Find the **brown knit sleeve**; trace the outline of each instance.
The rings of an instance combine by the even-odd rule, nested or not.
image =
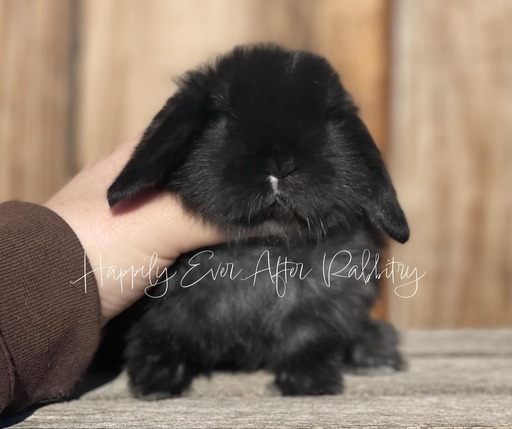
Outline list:
[[[84,282],[84,273],[91,270],[79,240],[68,225],[53,211],[34,204],[15,202],[0,203],[0,413],[11,413],[43,400],[63,397],[71,393],[74,386],[84,372],[98,344],[100,329],[100,305],[94,276],[89,274]]]

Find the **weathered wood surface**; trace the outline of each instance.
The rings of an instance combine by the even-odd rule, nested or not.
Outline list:
[[[500,0],[425,0],[413,1],[401,0],[395,3],[394,23],[393,90],[391,164],[399,195],[410,221],[412,232],[411,241],[405,246],[393,246],[392,252],[398,259],[427,272],[415,296],[409,299],[400,299],[391,292],[390,311],[393,320],[401,326],[414,327],[488,327],[512,325],[512,28],[512,2]]]
[[[70,69],[71,47],[69,35],[71,31],[71,2],[67,0],[1,0],[0,8],[0,200],[19,199],[42,203],[65,183],[70,174],[68,124],[70,97]]]

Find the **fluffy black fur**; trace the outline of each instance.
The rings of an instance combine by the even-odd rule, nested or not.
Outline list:
[[[264,238],[236,241],[211,248],[210,252],[184,254],[173,267],[178,275],[149,292],[159,299],[151,299],[129,333],[124,356],[134,392],[141,396],[162,397],[180,394],[198,374],[208,374],[219,367],[240,370],[268,369],[276,374],[276,384],[284,395],[334,394],[342,391],[341,371],[348,367],[388,366],[398,370],[402,366],[396,331],[390,325],[368,317],[378,291],[378,279],[371,272],[385,233],[399,242],[406,242],[410,232],[379,152],[347,92],[343,89],[338,76],[326,60],[309,52],[287,51],[271,44],[237,48],[214,62],[186,74],[175,93],[151,123],[130,160],[107,193],[111,206],[150,188],[162,188],[179,195],[188,211],[239,237],[252,230]],[[302,265],[309,274],[301,279],[287,271],[287,283],[269,275],[268,264],[276,266],[278,256]],[[199,280],[203,274],[231,262],[235,272],[243,271],[237,278],[207,276],[191,287],[183,287],[179,280]],[[367,281],[346,274],[352,265],[367,274]],[[328,267],[341,276],[325,274]],[[263,268],[254,278],[249,275]]]

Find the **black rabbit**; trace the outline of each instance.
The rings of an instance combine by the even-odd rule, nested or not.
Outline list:
[[[196,376],[221,368],[246,371],[264,368],[276,373],[276,384],[284,395],[336,394],[342,391],[341,371],[348,367],[388,366],[399,370],[403,362],[397,349],[398,337],[395,328],[368,315],[378,293],[378,253],[383,244],[383,233],[402,243],[408,239],[409,228],[380,155],[351,98],[341,85],[339,77],[325,59],[305,51],[287,51],[273,44],[241,47],[187,74],[179,83],[179,88],[153,120],[132,157],[108,191],[110,206],[150,188],[161,188],[180,196],[185,207],[193,214],[206,219],[236,237],[258,236],[263,238],[242,239],[181,256],[172,269],[177,275],[151,290],[143,315],[130,329],[124,354],[133,391],[140,396],[163,397],[180,394]]]

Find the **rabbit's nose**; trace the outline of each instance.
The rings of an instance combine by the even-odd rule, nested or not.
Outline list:
[[[296,168],[295,162],[293,158],[277,157],[268,158],[265,162],[265,170],[269,175],[274,177],[278,179],[281,179],[291,174]]]

